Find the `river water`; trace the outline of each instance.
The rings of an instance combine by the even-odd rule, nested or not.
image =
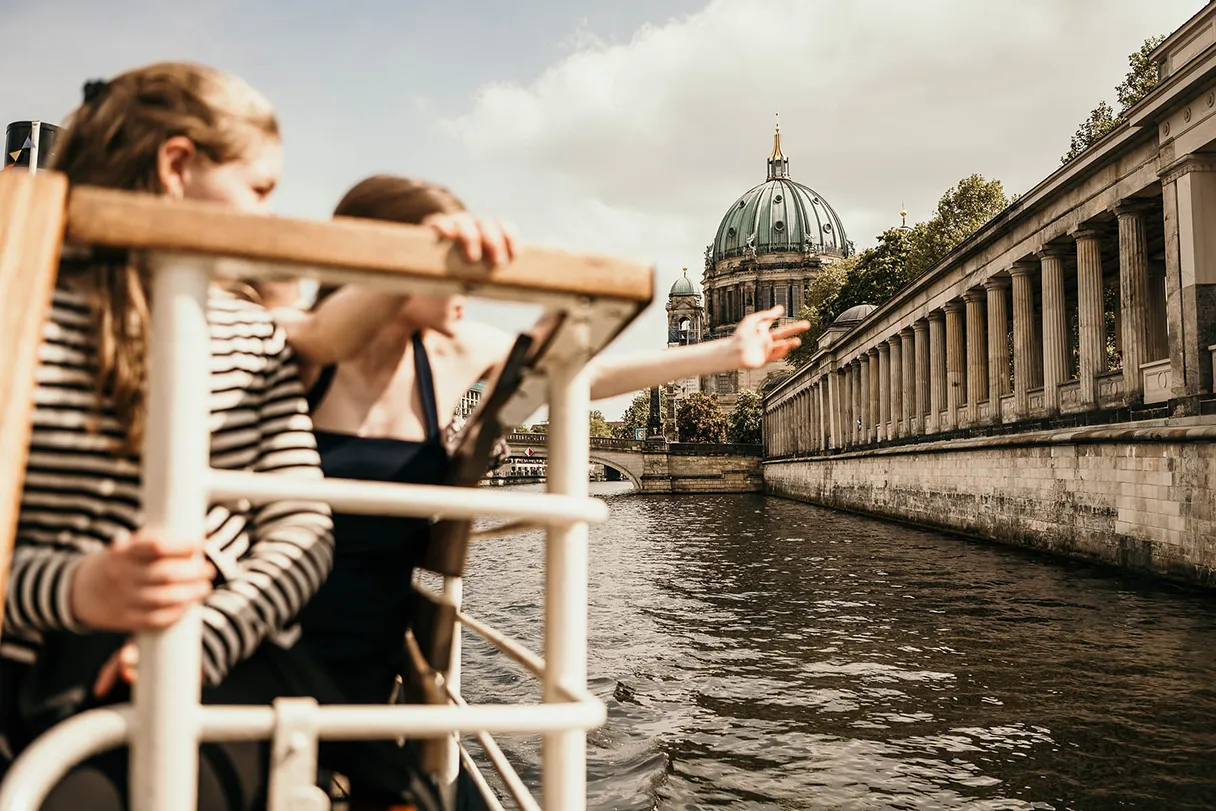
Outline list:
[[[611,505],[612,519],[591,535],[590,687],[608,703],[608,723],[589,737],[589,808],[622,811],[693,809],[984,809],[1216,809],[1216,598],[1200,592],[1141,580],[1116,572],[762,496],[635,496],[616,483],[591,485]],[[472,556],[465,591],[466,608],[540,649],[543,540],[539,534],[479,543]],[[471,700],[537,700],[534,681],[466,633],[464,693]],[[539,741],[520,737],[499,741],[531,786],[538,782]]]

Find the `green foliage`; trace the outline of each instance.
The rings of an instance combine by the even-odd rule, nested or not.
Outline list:
[[[1116,96],[1120,109],[1118,113],[1103,99],[1080,125],[1071,139],[1069,150],[1061,159],[1062,164],[1066,164],[1089,148],[1126,121],[1128,111],[1157,86],[1159,79],[1156,66],[1150,58],[1151,52],[1165,40],[1164,35],[1147,39],[1138,50],[1128,56],[1129,69],[1124,79],[1116,88]]]
[[[536,434],[547,434],[547,423],[537,423],[531,427],[530,432]]]
[[[698,392],[685,397],[681,404],[677,416],[677,429],[680,442],[720,443],[725,441],[727,424],[719,410],[716,396]]]
[[[1111,132],[1122,122],[1121,118],[1115,115],[1113,108],[1103,99],[1098,105],[1080,125],[1071,138],[1069,150],[1061,159],[1061,164],[1066,164]]]
[[[910,266],[910,253],[912,246],[910,232],[899,228],[891,228],[880,235],[876,246],[865,251],[859,255],[836,299],[834,317],[849,308],[861,304],[883,304],[914,278]]]
[[[623,424],[613,430],[612,435],[618,439],[634,440],[636,429],[647,429],[649,414],[650,392],[646,390],[637,393],[622,415]],[[665,413],[667,397],[664,390],[660,387],[660,414]]]
[[[908,235],[907,256],[909,281],[925,272],[957,245],[977,231],[983,225],[1011,204],[999,180],[988,180],[978,173],[961,180],[942,195],[932,218],[915,226]],[[880,304],[879,300],[867,303]]]
[[[607,423],[602,411],[594,410],[589,413],[590,431],[590,438],[610,438],[614,435],[611,428]]]
[[[727,436],[729,441],[733,443],[750,444],[760,444],[762,440],[762,421],[763,411],[762,400],[758,394],[749,390],[744,390],[738,394],[735,407],[730,416],[727,428]]]

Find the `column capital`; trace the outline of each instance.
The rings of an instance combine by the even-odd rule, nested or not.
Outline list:
[[[1152,201],[1146,198],[1122,198],[1116,202],[1112,210],[1119,218],[1128,217],[1141,216],[1153,207]]]
[[[964,292],[963,298],[966,303],[974,303],[986,302],[987,296],[986,291],[980,288],[970,288]]]
[[[913,327],[909,326],[904,328],[900,330],[898,334],[901,340],[901,341],[905,341],[914,336],[915,331]]]
[[[961,313],[965,312],[965,302],[961,299],[953,299],[945,304],[943,309],[948,313],[952,312],[957,313]]]
[[[1041,262],[1046,259],[1062,258],[1071,253],[1071,247],[1056,243],[1047,243],[1034,253],[1034,256]]]
[[[1001,291],[1009,289],[1011,282],[1010,276],[991,276],[984,283],[984,288],[988,291],[996,290]]]
[[[1157,173],[1163,185],[1173,183],[1183,176],[1195,172],[1216,172],[1216,155],[1204,153],[1190,153],[1176,160]]]
[[[930,322],[935,322],[944,323],[945,319],[945,309],[937,309],[930,312],[927,317]]]
[[[1016,262],[1009,268],[1011,278],[1027,277],[1040,272],[1040,262],[1032,259],[1024,259]]]
[[[920,319],[913,324],[913,329],[914,333],[925,333],[928,329],[928,320],[927,319]]]
[[[875,358],[879,355],[879,351],[877,347],[873,347],[869,349],[865,353],[868,357]]]
[[[891,344],[890,339],[885,340],[878,345],[877,350],[880,356],[883,354],[889,354],[891,348]]]
[[[1107,230],[1098,224],[1079,224],[1068,231],[1068,235],[1076,241],[1089,240],[1099,240],[1107,234]]]

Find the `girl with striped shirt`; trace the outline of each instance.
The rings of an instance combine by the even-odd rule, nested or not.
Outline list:
[[[332,565],[332,520],[324,504],[286,500],[255,507],[241,502],[210,506],[205,537],[183,549],[142,530],[139,454],[143,439],[149,302],[149,274],[138,256],[102,257],[62,265],[41,347],[30,452],[4,618],[3,675],[4,734],[15,750],[48,726],[91,705],[123,700],[136,673],[129,634],[168,627],[192,604],[203,603],[204,702],[268,703],[280,693],[316,696],[324,702],[342,698],[276,645],[326,577]],[[263,213],[281,170],[281,147],[275,114],[263,97],[236,77],[198,65],[165,62],[86,85],[84,103],[74,112],[56,164],[73,182],[218,203],[242,212]],[[217,289],[210,296],[208,318],[211,329],[211,465],[315,480],[322,474],[294,357],[281,331],[263,308]],[[234,743],[201,747],[200,809],[259,808],[265,803],[266,744]],[[44,809],[119,809],[127,806],[125,749],[105,753],[76,769],[53,791]],[[407,788],[392,795],[412,799]]]

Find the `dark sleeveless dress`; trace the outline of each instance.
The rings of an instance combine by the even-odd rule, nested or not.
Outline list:
[[[335,558],[331,574],[301,614],[302,644],[323,662],[350,700],[358,703],[387,703],[402,662],[405,632],[411,617],[410,579],[430,527],[428,519],[334,513]],[[450,462],[439,423],[432,371],[420,334],[412,336],[416,382],[421,398],[427,438],[422,442],[361,436],[320,430],[314,431],[325,477],[419,484],[442,484]],[[337,367],[325,367],[309,395],[309,406],[315,411],[332,384]]]

